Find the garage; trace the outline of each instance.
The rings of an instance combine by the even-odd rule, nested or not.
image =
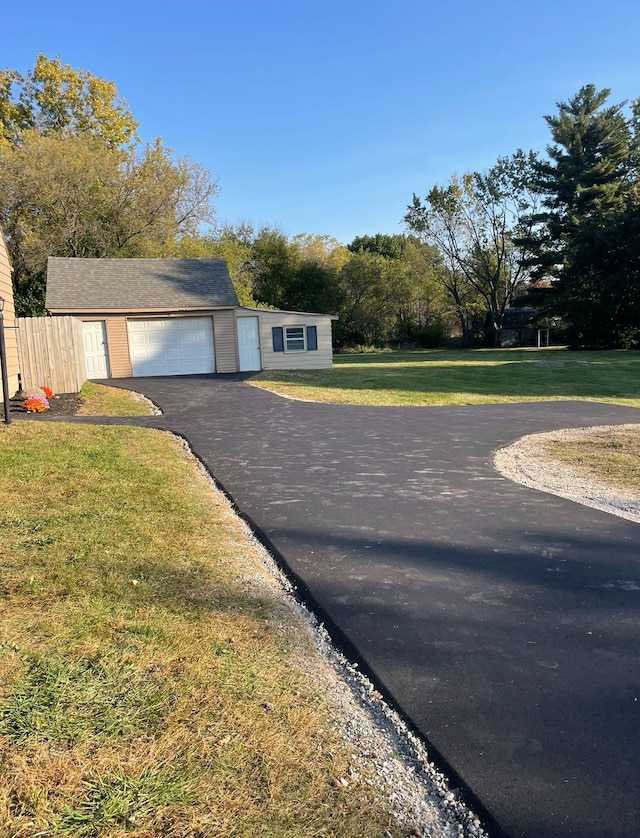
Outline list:
[[[274,310],[241,306],[225,261],[219,258],[195,258],[177,259],[48,257],[46,307],[51,316],[73,316],[84,322],[88,349],[87,372],[90,378],[117,378],[203,374],[220,374],[273,369],[330,369],[332,365],[332,315]]]
[[[215,362],[213,332],[213,322],[211,317],[175,317],[173,318],[129,319],[127,325],[131,369],[133,377],[210,373],[215,372]]]

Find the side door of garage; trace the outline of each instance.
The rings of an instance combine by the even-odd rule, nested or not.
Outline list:
[[[83,336],[85,356],[85,366],[86,374],[88,379],[100,379],[109,377],[109,371],[108,356],[106,336],[106,325],[104,320],[97,321],[85,321],[83,324]]]
[[[237,318],[237,328],[239,363],[239,371],[257,371],[261,370],[261,361],[259,335],[258,316],[248,316]]]

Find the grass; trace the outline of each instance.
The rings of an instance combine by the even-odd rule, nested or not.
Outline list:
[[[333,370],[306,371],[262,372],[250,381],[254,384],[282,394],[312,401],[381,406],[441,406],[567,399],[585,399],[640,407],[640,351],[575,352],[560,348],[545,349],[467,350],[443,350],[337,355]]]
[[[60,834],[89,838],[107,831],[111,835],[124,828],[130,835],[142,821],[151,819],[156,812],[171,807],[182,806],[193,802],[178,768],[148,769],[133,777],[124,773],[103,777],[97,774],[85,781],[85,797],[77,807],[65,809],[60,820]]]
[[[640,493],[640,425],[635,428],[608,429],[604,431],[591,431],[569,441],[555,441],[544,446],[545,453],[553,458],[567,463],[587,476],[623,489],[631,489]]]
[[[88,381],[83,385],[80,395],[82,403],[77,415],[112,416],[119,416],[124,417],[149,415],[149,407],[145,402],[129,391],[114,387],[109,387]]]
[[[86,734],[96,737],[126,737],[151,730],[161,722],[169,703],[169,696],[157,685],[127,661],[119,661],[116,667],[109,658],[97,654],[87,657],[79,655],[69,659],[57,652],[38,654],[24,652],[23,659],[25,666],[23,677],[14,689],[10,702],[2,707],[2,735],[18,745],[33,741],[56,743],[64,742],[71,746],[81,742]]]
[[[151,430],[29,422],[0,426],[0,835],[14,838],[154,836],[303,838],[399,835],[365,777],[344,787],[339,780],[348,774],[352,758],[332,726],[322,666],[313,645],[273,587],[243,529],[224,498],[201,477],[174,438]]]

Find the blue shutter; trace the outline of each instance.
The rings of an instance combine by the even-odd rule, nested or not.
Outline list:
[[[312,350],[317,350],[317,326],[307,326],[307,348],[310,352]]]
[[[284,352],[284,334],[283,327],[273,327],[272,330],[273,352]]]

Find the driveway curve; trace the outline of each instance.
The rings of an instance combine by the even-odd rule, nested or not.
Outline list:
[[[296,402],[247,385],[239,375],[115,380],[106,383],[141,392],[160,407],[164,415],[126,422],[171,430],[186,438],[194,451],[300,583],[303,590],[346,647],[357,655],[386,693],[482,807],[491,833],[516,838],[636,838],[640,833],[640,656],[638,637],[640,610],[640,527],[636,524],[514,483],[499,475],[492,466],[493,453],[524,435],[563,428],[639,422],[640,413],[634,409],[590,402],[547,402],[443,408],[373,408]]]

